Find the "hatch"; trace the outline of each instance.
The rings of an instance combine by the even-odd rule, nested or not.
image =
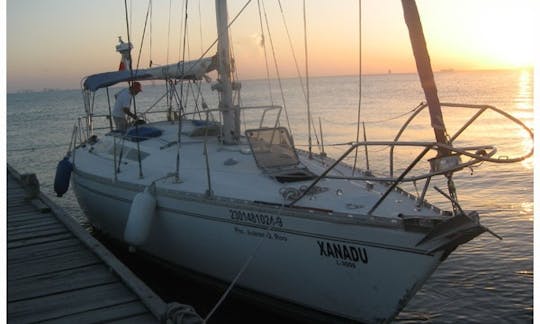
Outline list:
[[[290,182],[311,180],[317,177],[300,162],[291,137],[287,129],[283,127],[276,128],[264,128],[247,130],[245,133],[251,148],[256,163],[259,168],[280,182]]]

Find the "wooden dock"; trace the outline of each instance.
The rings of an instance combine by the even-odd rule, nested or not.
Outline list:
[[[7,189],[7,318],[9,323],[52,322],[75,323],[113,322],[118,323],[154,323],[169,320],[174,324],[178,314],[169,315],[171,308],[180,309],[179,304],[167,305],[111,253],[101,243],[96,240],[71,217],[49,199],[37,189],[21,184],[21,175],[8,165]],[[24,176],[26,182],[37,182],[30,177]]]

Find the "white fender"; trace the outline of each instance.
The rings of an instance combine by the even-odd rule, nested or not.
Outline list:
[[[138,246],[142,244],[147,240],[155,213],[156,205],[156,200],[147,187],[144,191],[137,194],[133,199],[124,233],[124,240],[131,245]]]

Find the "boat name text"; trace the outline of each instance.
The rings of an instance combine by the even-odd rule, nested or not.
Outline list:
[[[323,256],[336,259],[336,260],[357,262],[360,261],[365,264],[369,263],[368,262],[368,257],[367,252],[365,248],[349,245],[344,244],[325,241],[317,241],[318,246],[320,251],[320,255]],[[339,265],[346,265],[342,261]]]
[[[249,212],[241,210],[237,210],[229,209],[230,218],[234,221],[238,221],[244,223],[250,223],[260,225],[264,225],[274,227],[283,227],[283,223],[281,218],[282,217],[256,213],[254,212]]]

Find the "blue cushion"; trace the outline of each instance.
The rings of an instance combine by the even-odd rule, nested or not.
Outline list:
[[[157,128],[145,125],[140,125],[142,126],[135,127],[131,127],[126,133],[126,137],[127,139],[135,142],[139,141],[143,141],[149,139],[149,138],[158,137],[162,135],[162,130]]]

